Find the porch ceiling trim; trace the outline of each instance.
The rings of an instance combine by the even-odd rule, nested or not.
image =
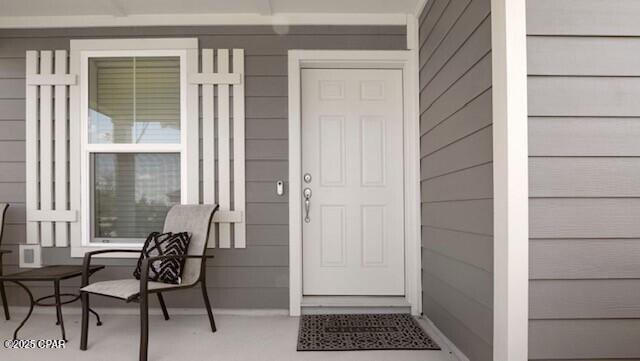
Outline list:
[[[71,16],[0,16],[0,29],[19,28],[58,28],[81,27],[110,27],[133,26],[195,26],[218,25],[406,25],[406,14],[398,13],[381,14],[363,13],[283,13],[271,15],[265,15],[248,13],[244,14],[153,14],[118,16],[107,15]]]

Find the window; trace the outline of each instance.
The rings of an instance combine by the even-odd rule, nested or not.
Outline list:
[[[92,210],[92,236],[94,241],[105,242],[116,240],[123,242],[141,242],[150,232],[162,230],[165,217],[170,206],[180,203],[180,162],[179,153],[130,153],[91,153],[91,169],[93,206]]]
[[[82,204],[82,247],[126,247],[139,248],[150,232],[162,230],[166,214],[171,206],[185,202],[186,156],[186,50],[89,50],[80,52],[80,91]],[[115,49],[121,49],[115,40],[109,40]]]

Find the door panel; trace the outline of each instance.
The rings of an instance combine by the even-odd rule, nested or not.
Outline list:
[[[346,217],[345,206],[328,206],[322,205],[320,215],[321,233],[320,237],[321,241],[321,267],[336,266],[344,266],[346,263],[345,255],[346,251]]]
[[[344,127],[344,117],[338,116],[324,116],[319,116],[320,128],[320,173],[322,186],[344,186],[346,160],[345,156]]]
[[[386,173],[385,164],[385,122],[384,118],[376,116],[363,116],[361,119],[361,137],[360,142],[362,146],[361,153],[361,186],[385,186],[384,178]]]
[[[302,170],[312,176],[309,183],[303,182],[303,189],[309,188],[309,222],[303,221],[303,294],[308,295],[404,295],[403,139],[402,74],[401,70],[359,69],[303,69],[302,74]]]

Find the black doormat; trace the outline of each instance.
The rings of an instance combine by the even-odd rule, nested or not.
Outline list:
[[[430,338],[411,315],[407,314],[334,314],[330,315],[301,315],[297,351],[348,351],[371,350],[440,350],[439,346]]]

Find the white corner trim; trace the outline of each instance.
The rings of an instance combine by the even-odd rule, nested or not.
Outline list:
[[[116,16],[107,15],[69,16],[8,16],[0,17],[0,28],[58,28],[81,27],[150,26],[191,26],[222,25],[405,25],[406,14],[339,13],[282,13],[274,15],[266,15],[247,13],[223,14],[155,14]]]
[[[404,97],[404,156],[407,161],[405,165],[405,200],[404,204],[405,216],[405,295],[411,306],[412,314],[419,315],[421,311],[421,289],[420,228],[419,148],[418,138],[412,135],[418,134],[417,116],[418,112],[417,97],[417,63],[415,63],[416,51],[392,50],[289,50],[288,54],[289,156],[289,308],[291,317],[301,315],[302,289],[302,264],[301,171],[301,95],[300,72],[302,68],[376,68],[403,69],[403,93],[412,95]]]
[[[529,283],[528,266],[529,228],[528,211],[528,166],[527,101],[526,0],[491,0],[492,24],[493,146],[494,220],[494,324],[493,351],[495,361],[526,360],[528,356],[528,287]]]
[[[417,315],[422,314],[422,282],[421,271],[422,267],[421,236],[421,199],[420,164],[420,143],[419,139],[420,129],[419,82],[419,28],[418,17],[411,15],[407,15],[407,45],[410,55],[406,70],[405,85],[407,89],[405,93],[405,110],[407,119],[405,121],[405,138],[405,163],[408,167],[405,171],[405,232],[409,241],[407,250],[411,253],[411,257],[407,257],[408,261],[407,267],[418,270],[416,273],[406,272],[407,283],[413,283],[411,289],[414,294],[409,295],[412,309],[412,314]]]
[[[448,338],[442,333],[439,329],[429,318],[425,316],[418,317],[418,322],[423,326],[428,335],[432,337],[437,344],[442,348],[444,352],[449,352],[458,361],[470,361],[470,359]]]

